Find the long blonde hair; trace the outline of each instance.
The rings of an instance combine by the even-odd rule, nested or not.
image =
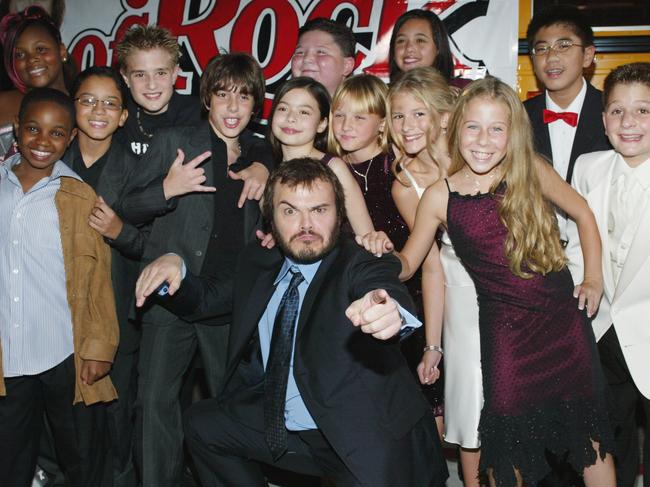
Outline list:
[[[387,106],[388,118],[392,119],[393,108],[392,99],[399,94],[407,94],[422,102],[431,114],[437,114],[440,118],[443,114],[452,112],[456,98],[456,94],[441,74],[432,67],[422,67],[410,70],[402,74],[391,86],[388,95]],[[388,131],[390,139],[405,154],[401,138],[392,129],[392,120],[388,120]],[[396,178],[407,187],[411,185],[410,181],[402,176],[397,166],[399,162],[397,158],[393,163],[392,170]],[[432,142],[427,134],[426,148],[431,158],[435,160]]]
[[[507,152],[501,164],[500,176],[493,184],[490,191],[494,192],[501,183],[505,183],[505,192],[499,204],[499,216],[508,231],[504,251],[509,260],[509,266],[512,272],[519,277],[528,278],[533,277],[527,270],[544,275],[550,272],[562,269],[567,263],[561,244],[556,218],[548,203],[543,195],[535,167],[535,153],[533,147],[531,126],[526,111],[515,93],[508,85],[493,77],[472,82],[462,93],[457,103],[449,125],[450,156],[452,161],[449,171],[450,175],[461,170],[466,163],[460,152],[460,137],[464,118],[469,102],[476,98],[484,98],[503,104],[509,113]]]
[[[364,74],[358,74],[343,81],[336,90],[331,103],[327,144],[328,152],[342,158],[345,153],[335,137],[332,128],[334,118],[333,113],[344,103],[352,106],[354,110],[360,113],[367,113],[376,115],[381,119],[385,120],[387,112],[386,108],[388,88],[382,80],[374,75]],[[377,141],[382,153],[387,153],[389,149],[387,131],[383,129],[380,133]]]

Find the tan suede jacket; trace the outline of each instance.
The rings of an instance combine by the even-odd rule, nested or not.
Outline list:
[[[76,179],[68,177],[61,177],[61,186],[55,197],[58,212],[66,278],[67,296],[72,318],[76,382],[74,404],[83,401],[86,405],[115,400],[117,395],[109,376],[105,377],[90,386],[83,384],[80,377],[82,359],[113,362],[118,343],[118,326],[110,274],[110,249],[97,232],[89,227],[87,220],[96,198],[94,191],[87,185]],[[6,395],[0,354],[0,395]]]

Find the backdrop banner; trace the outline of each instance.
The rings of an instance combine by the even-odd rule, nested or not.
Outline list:
[[[119,0],[67,0],[63,31],[64,42],[82,69],[91,65],[113,65],[116,43],[127,29],[135,24],[155,24],[165,27],[178,37],[183,55],[180,62],[182,71],[177,82],[177,90],[182,93],[197,93],[199,76],[210,58],[219,52],[242,51],[252,54],[262,64],[267,84],[267,103],[271,100],[276,87],[290,75],[290,62],[298,37],[298,28],[311,18],[326,17],[345,22],[355,32],[357,40],[357,72],[373,73],[387,80],[388,72],[387,53],[393,26],[397,18],[407,10],[422,8],[434,11],[442,18],[449,32],[452,50],[456,60],[456,74],[469,78],[483,77],[487,73],[497,76],[514,87],[516,80],[518,36],[518,2],[514,0],[450,0],[446,1],[366,0]]]

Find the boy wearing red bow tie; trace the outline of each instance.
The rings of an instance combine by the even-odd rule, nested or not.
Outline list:
[[[527,30],[527,40],[534,70],[538,83],[545,88],[545,92],[524,102],[534,133],[536,150],[550,160],[558,173],[570,183],[575,161],[579,155],[589,152],[610,149],[602,122],[602,93],[584,79],[583,70],[589,68],[593,63],[595,52],[593,31],[578,10],[572,7],[555,6],[538,13],[532,18]],[[566,218],[558,213],[558,222],[562,240],[566,242]]]

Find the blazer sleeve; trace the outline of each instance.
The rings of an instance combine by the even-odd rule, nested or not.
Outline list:
[[[142,257],[150,231],[150,224],[139,228],[126,221],[123,221],[123,227],[121,233],[114,239],[106,239],[107,243],[112,247],[116,249],[123,255],[131,259],[138,260]]]
[[[116,205],[116,212],[129,222],[135,225],[147,224],[157,217],[165,214],[175,208],[177,202],[175,197],[168,201],[164,198],[163,181],[170,167],[176,156],[174,148],[176,139],[171,132],[162,131],[155,139],[138,165],[137,170],[133,171]]]
[[[197,276],[188,271],[179,289],[173,296],[163,297],[156,297],[157,303],[161,305],[166,309],[188,322],[205,321],[215,317],[232,314],[233,302],[234,275],[228,276],[213,277]]]
[[[360,249],[354,264],[349,267],[349,278],[351,283],[350,290],[350,302],[359,299],[370,291],[377,289],[382,289],[386,290],[389,296],[397,301],[397,303],[412,314],[417,315],[415,307],[411,297],[403,283],[401,283],[398,277],[401,267],[398,259],[391,255],[385,255],[379,258],[376,257],[371,254]]]

